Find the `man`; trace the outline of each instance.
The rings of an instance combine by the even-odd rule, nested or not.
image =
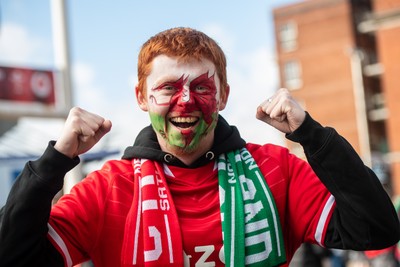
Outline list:
[[[70,266],[91,259],[96,267],[108,266],[287,266],[296,250],[304,241],[328,247],[361,250],[389,247],[399,240],[399,223],[392,204],[373,172],[365,166],[350,145],[330,127],[324,128],[299,106],[287,90],[281,89],[257,108],[256,117],[287,134],[288,138],[303,145],[309,163],[298,159],[284,148],[270,144],[260,145],[245,143],[236,128],[229,125],[218,113],[226,107],[230,89],[226,77],[226,62],[224,54],[216,42],[203,33],[189,28],[174,28],[155,35],[144,44],[139,54],[136,96],[140,108],[150,114],[151,126],[144,128],[132,146],[126,149],[122,159],[107,162],[102,169],[90,174],[51,209],[51,199],[62,186],[64,174],[79,162],[78,156],[93,147],[111,128],[111,121],[76,107],[71,110],[60,138],[51,143],[41,158],[28,163],[13,187],[3,213],[0,241],[0,266]]]

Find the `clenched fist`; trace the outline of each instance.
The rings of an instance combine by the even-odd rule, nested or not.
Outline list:
[[[270,98],[260,104],[257,109],[256,118],[269,124],[284,133],[291,133],[297,129],[303,122],[305,120],[306,114],[302,107],[294,100],[290,93],[287,89],[281,88]]]
[[[111,121],[105,119],[98,115],[89,112],[78,107],[75,107],[70,110],[60,137],[56,142],[55,149],[67,156],[71,158],[75,157],[86,152],[92,148],[105,134],[109,132],[112,126]]]

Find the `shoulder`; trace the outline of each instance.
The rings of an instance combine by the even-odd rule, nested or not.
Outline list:
[[[285,181],[285,183],[289,183],[293,179],[298,179],[294,177],[303,177],[297,174],[301,173],[306,174],[313,173],[308,163],[304,160],[291,153],[288,148],[281,146],[273,144],[267,144],[261,145],[249,143],[246,146],[246,147],[254,159],[257,163],[261,171],[268,182],[273,182],[270,180],[278,181]]]
[[[60,200],[61,203],[67,203],[67,206],[71,206],[74,202],[77,207],[81,205],[90,206],[94,211],[96,208],[102,209],[109,200],[114,198],[115,192],[122,191],[127,191],[131,196],[130,190],[133,186],[134,179],[133,168],[130,160],[112,160],[105,162],[101,168],[88,174],[85,178],[74,186],[69,194],[64,195]],[[60,206],[60,202],[58,206]]]
[[[100,169],[91,172],[79,183],[75,186],[77,190],[91,191],[98,194],[101,192],[104,192],[101,194],[107,194],[116,184],[120,184],[133,183],[133,169],[132,164],[130,160],[109,160],[104,163]]]
[[[254,159],[267,180],[271,179],[276,180],[286,180],[288,176],[289,172],[289,163],[292,156],[287,148],[278,145],[270,144],[259,145],[257,144],[247,143],[246,147]]]
[[[272,144],[266,144],[262,145],[250,143],[246,143],[246,147],[256,161],[265,161],[265,159],[268,159],[274,161],[280,162],[280,164],[282,164],[288,160],[288,158],[292,156],[287,148],[278,145]]]
[[[102,167],[97,171],[95,172],[103,174],[107,174],[110,176],[120,175],[124,175],[128,173],[131,173],[133,169],[132,160],[127,159],[124,159],[120,160],[112,160],[106,161]]]

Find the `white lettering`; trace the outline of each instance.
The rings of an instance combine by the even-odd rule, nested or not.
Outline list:
[[[154,177],[153,175],[150,175],[142,177],[141,182],[141,186],[143,187],[149,185],[153,185],[155,184]]]
[[[158,194],[160,198],[167,198],[167,191],[165,187],[159,187],[158,190]]]
[[[149,200],[143,200],[142,203],[142,208],[143,212],[149,210],[157,210],[158,208],[157,200],[151,199]]]
[[[267,219],[263,219],[261,220],[246,224],[245,227],[245,232],[246,234],[254,232],[265,228],[265,229],[269,227],[269,224]]]
[[[249,170],[251,170],[258,167],[257,166],[257,165],[254,159],[251,155],[249,151],[245,150],[243,150],[241,152],[241,156],[242,158],[245,162],[245,164],[249,165]]]
[[[157,185],[158,187],[161,183],[162,186],[163,183],[161,178],[159,174],[157,173],[156,172],[156,177]]]
[[[209,245],[207,246],[196,246],[195,248],[195,252],[203,252],[203,254],[196,263],[195,266],[198,267],[211,267],[216,265],[215,262],[215,261],[206,262],[206,261],[213,252],[214,252],[215,248],[213,245]]]
[[[243,175],[240,175],[239,178],[240,184],[242,189],[243,199],[244,201],[249,200],[253,200],[256,193],[257,192],[253,182],[252,180],[247,178]]]
[[[184,251],[183,255],[184,259],[184,267],[190,267],[190,258],[192,258],[192,257],[191,255],[187,255],[185,251]]]
[[[160,199],[159,201],[161,209],[161,210],[166,211],[164,210],[169,210],[170,208],[169,202],[168,199]]]
[[[208,245],[204,246],[195,246],[193,250],[197,253],[202,253],[202,254],[194,266],[199,267],[217,266],[215,261],[211,261],[207,262],[207,260],[213,257],[214,256],[212,256],[215,251],[215,246],[213,245]],[[188,267],[193,266],[191,262],[192,260],[192,255],[188,255],[184,250],[183,254],[184,262],[184,267]],[[221,262],[221,263],[225,263],[224,246],[221,246],[220,251],[219,249],[218,257]]]
[[[224,249],[224,245],[223,245],[220,250],[219,253],[219,258],[221,262],[225,264],[225,258]]]
[[[154,238],[154,248],[155,249],[151,250],[144,251],[144,254],[145,262],[153,261],[157,260],[160,256],[162,252],[161,237],[160,233],[156,227],[154,226],[148,226],[149,236]]]
[[[245,219],[245,221],[246,223],[253,219],[257,214],[258,213],[263,209],[263,204],[262,206],[261,200],[260,200],[255,203],[249,203],[244,205]]]
[[[233,184],[236,182],[236,181],[233,170],[232,166],[228,161],[227,166],[227,175],[229,176],[228,183]]]
[[[221,208],[223,204],[224,206],[225,200],[225,191],[220,185],[219,188],[219,194],[220,206]],[[225,213],[221,212],[221,220],[223,223],[224,219],[224,214]]]
[[[245,257],[245,261],[246,265],[256,263],[264,260],[268,258],[269,255],[272,251],[272,245],[270,232],[263,232],[265,233],[260,233],[260,234],[245,238],[245,246],[247,247],[263,243],[264,247],[264,250],[258,253],[253,254]]]

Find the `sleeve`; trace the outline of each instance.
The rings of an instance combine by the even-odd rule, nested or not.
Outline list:
[[[333,196],[335,201],[335,206],[326,231],[323,245],[332,248],[362,250],[381,249],[395,244],[400,238],[399,222],[391,200],[373,171],[364,165],[362,161],[350,144],[332,128],[322,126],[311,118],[307,112],[306,121],[294,132],[286,137],[302,145],[308,161],[314,171]]]
[[[290,184],[288,188],[288,200],[287,205],[289,220],[291,222],[291,231],[296,240],[301,240],[301,242],[316,243],[323,246],[323,240],[326,234],[328,222],[331,217],[336,204],[333,196],[324,185],[307,162],[289,153],[288,161],[289,167]]]
[[[104,206],[109,187],[108,180],[101,176],[98,171],[90,174],[82,181],[73,187],[70,193],[64,196],[53,206],[50,217],[49,224],[49,232],[48,236],[50,240],[63,257],[65,262],[65,266],[72,266],[90,259],[90,253],[96,245],[98,240],[99,234],[102,228]]]
[[[52,199],[58,191],[62,189],[64,175],[79,163],[79,158],[71,159],[56,151],[53,147],[54,143],[50,143],[43,155],[37,161],[28,162],[14,184],[7,199],[6,205],[2,208],[0,218],[0,267],[11,266],[64,266],[63,261],[61,256],[47,238],[48,229],[47,224],[49,219]]]

